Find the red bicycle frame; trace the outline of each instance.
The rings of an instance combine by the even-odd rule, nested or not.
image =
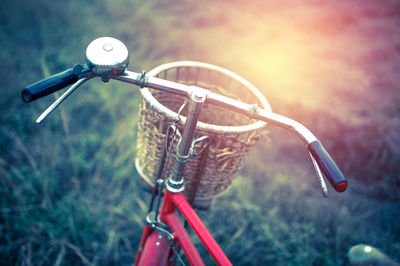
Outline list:
[[[174,250],[171,249],[172,245],[179,244],[185,254],[191,265],[205,265],[182,223],[177,210],[179,210],[183,216],[190,225],[214,259],[220,265],[231,265],[231,263],[192,208],[182,193],[184,189],[183,179],[183,171],[186,162],[191,155],[193,146],[193,137],[196,126],[206,95],[204,90],[200,88],[194,88],[193,92],[189,98],[187,119],[184,128],[181,141],[179,143],[175,157],[174,171],[169,179],[163,184],[166,188],[161,209],[160,211],[156,209],[157,214],[150,226],[146,226],[142,235],[140,246],[135,264],[140,265],[167,265],[168,261],[168,257],[172,257]],[[159,226],[165,226],[165,229]],[[167,231],[167,228],[173,232]]]
[[[167,190],[164,197],[162,206],[159,217],[161,222],[167,225],[172,231],[173,241],[179,245],[185,253],[188,260],[191,265],[205,265],[182,223],[177,210],[178,209],[200,239],[206,248],[218,265],[232,265],[229,260],[190,205],[182,193],[173,193]],[[135,261],[135,265],[168,265],[168,256],[172,253],[170,241],[167,236],[148,225],[144,229]]]

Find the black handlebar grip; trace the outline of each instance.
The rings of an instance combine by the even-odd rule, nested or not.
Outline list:
[[[74,83],[78,81],[78,76],[73,72],[75,71],[71,68],[63,72],[59,73],[28,86],[22,90],[21,97],[24,102],[30,102],[42,97],[46,96],[65,87]]]
[[[329,181],[336,191],[341,192],[345,191],[347,187],[347,181],[342,173],[334,161],[326,150],[320,142],[320,141],[316,140],[308,145],[308,149],[312,154],[321,170]]]

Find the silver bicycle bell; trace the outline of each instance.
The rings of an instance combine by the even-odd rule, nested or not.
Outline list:
[[[93,40],[88,46],[86,52],[86,58],[89,66],[94,74],[101,76],[105,79],[111,75],[119,75],[123,74],[127,67],[129,63],[129,55],[127,47],[123,43],[117,39],[110,37],[103,37]]]

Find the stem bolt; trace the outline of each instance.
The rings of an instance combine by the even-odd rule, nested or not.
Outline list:
[[[103,46],[103,50],[104,50],[108,52],[109,52],[113,50],[113,46],[109,43],[107,43]]]

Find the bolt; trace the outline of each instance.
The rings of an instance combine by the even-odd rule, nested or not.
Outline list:
[[[205,101],[206,97],[206,95],[207,95],[205,90],[203,89],[197,88],[193,90],[192,95],[192,99],[197,102],[201,102]]]
[[[105,45],[104,43],[103,49],[108,52],[112,51],[113,50],[113,46],[111,44],[107,43]]]

